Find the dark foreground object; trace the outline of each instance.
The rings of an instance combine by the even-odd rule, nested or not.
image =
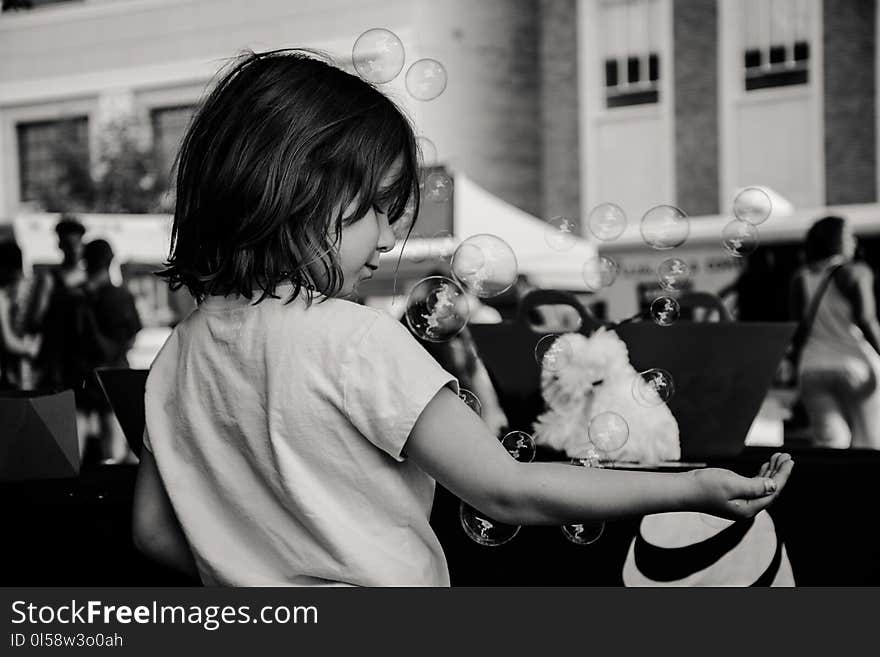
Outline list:
[[[77,479],[3,483],[0,487],[0,512],[5,521],[0,551],[0,586],[185,586],[193,583],[148,561],[135,550],[130,540],[131,504],[136,466],[104,466],[84,470]],[[779,501],[770,509],[779,534],[783,538],[798,586],[880,586],[880,541],[876,529],[876,502],[880,488],[880,451],[790,450],[796,462],[795,471]],[[453,585],[622,585],[621,573],[627,550],[638,528],[638,518],[609,522],[602,537],[592,545],[578,547],[568,542],[557,527],[524,527],[512,542],[498,547],[482,547],[468,540],[459,526],[458,501],[439,486],[432,521],[444,547],[449,562]],[[752,475],[772,450],[754,448],[737,457],[711,463]]]

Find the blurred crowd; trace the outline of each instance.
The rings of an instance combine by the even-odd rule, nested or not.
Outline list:
[[[114,256],[110,243],[102,239],[84,241],[85,227],[74,215],[63,215],[55,228],[62,260],[58,265],[35,269],[33,274],[25,275],[21,248],[13,239],[0,242],[0,389],[54,391],[73,389],[76,399],[81,456],[84,460],[111,463],[133,460],[95,374],[97,368],[128,367],[126,356],[141,326],[134,298],[126,288],[112,283],[110,271]]]

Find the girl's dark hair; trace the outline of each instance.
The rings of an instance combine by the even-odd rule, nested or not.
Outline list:
[[[362,218],[374,206],[382,207],[392,223],[406,213],[419,211],[417,144],[409,120],[391,100],[367,82],[320,59],[313,52],[287,49],[260,53],[246,52],[224,73],[198,109],[183,140],[177,161],[177,186],[170,255],[159,275],[167,279],[173,291],[184,286],[199,302],[209,295],[239,294],[249,298],[260,289],[259,301],[273,294],[278,283],[291,282],[294,287],[291,300],[304,291],[310,304],[315,293],[331,296],[341,288],[342,273],[335,255],[343,227]],[[397,161],[400,165],[392,184],[380,190],[381,180]],[[320,283],[308,270],[318,266]]]
[[[4,287],[16,281],[23,274],[23,264],[22,251],[14,240],[5,240],[0,242],[0,287]]]
[[[813,223],[807,234],[805,245],[806,263],[812,264],[843,253],[843,238],[846,221],[840,216],[827,216]]]

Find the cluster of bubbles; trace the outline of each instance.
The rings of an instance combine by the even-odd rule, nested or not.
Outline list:
[[[505,524],[482,514],[462,500],[460,504],[459,514],[461,525],[466,535],[475,542],[484,546],[500,546],[512,540],[520,531],[521,526]],[[501,444],[511,457],[520,462],[529,463],[534,460],[536,452],[536,443],[530,434],[520,431],[511,431],[501,438]]]
[[[721,243],[724,249],[729,255],[740,258],[745,257],[754,252],[759,243],[759,232],[757,226],[764,223],[770,216],[772,211],[772,202],[768,194],[763,190],[757,187],[747,187],[737,194],[733,202],[733,213],[735,218],[722,229]]]
[[[352,49],[352,63],[358,75],[372,84],[387,84],[396,78],[404,68],[406,53],[402,40],[393,32],[384,28],[373,28],[362,33],[356,40]],[[407,91],[412,98],[421,101],[432,101],[445,91],[448,80],[447,72],[442,63],[432,58],[422,58],[412,63],[406,71],[404,78]],[[442,171],[434,171],[420,181],[424,198],[431,202],[444,203],[449,200],[452,188],[451,178]],[[416,140],[422,166],[427,167],[435,166],[438,162],[436,145],[427,137],[419,136]]]
[[[386,84],[395,79],[403,69],[406,57],[404,45],[398,36],[391,31],[383,28],[373,28],[362,33],[355,42],[352,51],[352,61],[357,74],[373,84]],[[430,101],[440,96],[447,87],[447,72],[441,62],[431,58],[422,58],[412,63],[407,70],[405,76],[405,85],[408,93],[415,99],[422,101]]]
[[[588,545],[597,541],[603,533],[605,528],[605,521],[594,521],[581,523],[562,525],[561,530],[564,537],[571,542],[577,545]],[[594,459],[589,458],[577,459],[571,461],[571,465],[583,467],[600,467]]]
[[[466,326],[470,315],[469,295],[486,299],[502,294],[515,283],[519,271],[516,256],[508,244],[496,235],[477,234],[459,243],[450,232],[435,234],[426,249],[420,235],[409,232],[415,246],[407,254],[412,262],[449,258],[450,276],[430,276],[419,281],[408,294],[405,317],[410,329],[421,339],[432,342],[452,341]],[[403,71],[407,55],[401,39],[388,29],[376,28],[362,33],[353,46],[352,59],[358,75],[373,84],[388,84]],[[725,226],[720,239],[724,250],[733,257],[745,257],[758,247],[758,226],[769,218],[773,206],[768,195],[758,187],[742,189],[733,202],[734,219]],[[630,428],[624,417],[613,411],[604,411],[589,419],[586,455],[571,462],[581,467],[602,467],[602,462],[621,450],[629,439]],[[646,211],[638,225],[643,241],[654,250],[665,251],[684,245],[691,231],[687,213],[671,205],[659,205]],[[664,260],[655,271],[662,293],[649,306],[653,322],[664,327],[674,324],[681,314],[676,295],[687,288],[691,273],[689,264],[682,259],[673,257]],[[446,68],[437,59],[423,58],[411,63],[404,76],[406,90],[413,99],[425,102],[435,99],[445,91],[448,81]],[[452,196],[453,180],[438,168],[437,146],[425,135],[416,138],[419,159],[426,172],[420,183],[422,198],[431,203],[447,203]],[[497,522],[461,501],[460,520],[465,534],[478,544],[489,546],[504,545],[517,535],[521,527]],[[664,369],[654,368],[639,372],[632,383],[632,395],[641,406],[652,407],[668,403],[676,390],[671,374]],[[613,203],[600,203],[589,212],[585,226],[598,242],[616,241],[626,230],[628,221],[624,209]],[[545,371],[558,372],[572,364],[573,355],[570,344],[558,335],[546,335],[535,345],[534,358]],[[581,275],[588,290],[598,291],[614,284],[621,268],[610,255],[597,255],[584,262]],[[577,224],[566,216],[554,216],[546,222],[545,241],[554,252],[569,251],[577,242]],[[499,439],[503,447],[517,462],[531,462],[537,453],[534,438],[524,431],[512,431]],[[598,540],[605,530],[605,522],[567,524],[560,528],[567,541],[586,546]],[[463,404],[480,416],[483,410],[480,401],[472,391],[463,388],[458,393]],[[412,206],[396,224],[406,235],[416,217]]]

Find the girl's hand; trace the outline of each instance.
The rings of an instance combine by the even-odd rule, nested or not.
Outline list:
[[[768,462],[763,464],[757,476],[750,478],[744,477],[724,469],[712,468],[690,471],[696,481],[698,510],[732,520],[750,519],[773,502],[785,486],[793,467],[793,461],[789,454],[775,453]]]

